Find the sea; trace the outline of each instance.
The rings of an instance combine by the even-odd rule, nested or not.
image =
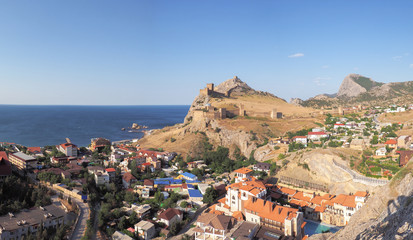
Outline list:
[[[145,106],[69,106],[43,105],[39,106],[31,105],[0,105],[0,142],[10,142],[30,147],[54,145],[65,143],[67,137],[73,143],[79,146],[88,146],[93,138],[102,137],[114,141],[140,138],[145,134],[142,132],[128,132],[129,128],[135,123],[142,125],[148,126],[148,130],[161,128],[183,122],[190,106],[185,105]],[[122,132],[122,128],[127,129]]]

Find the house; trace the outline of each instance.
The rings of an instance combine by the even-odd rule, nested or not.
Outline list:
[[[307,146],[307,137],[305,136],[296,136],[292,138],[293,143],[294,142],[304,144],[302,145]]]
[[[153,223],[146,221],[143,220],[134,225],[135,231],[141,239],[145,240],[149,240],[153,238],[154,237],[156,233],[155,226]]]
[[[105,168],[105,172],[109,175],[109,181],[112,182],[116,179],[116,169],[112,168],[107,168],[106,170]]]
[[[278,205],[275,203],[258,198],[253,197],[248,199],[245,203],[245,217],[246,221],[247,221],[271,228],[279,230],[283,232],[285,236],[293,236],[297,239],[300,240],[305,236],[304,231],[305,222],[304,221],[303,213],[298,211],[298,209],[291,208]]]
[[[362,139],[353,139],[350,144],[350,148],[352,149],[359,150],[363,150],[365,147],[365,141]]]
[[[235,173],[235,181],[236,183],[249,180],[251,179],[251,175],[253,171],[253,170],[243,167],[245,168],[241,168],[234,171]]]
[[[148,204],[142,204],[144,205],[137,204],[133,204],[132,203],[131,208],[127,209],[126,207],[126,212],[127,210],[128,214],[132,214],[132,212],[135,212],[137,215],[137,217],[142,219],[150,214],[151,206]]]
[[[63,153],[67,156],[73,157],[77,157],[78,155],[77,146],[71,143],[64,143],[56,146],[57,150]]]
[[[14,214],[10,213],[6,215],[0,216],[0,239],[4,240],[21,239],[25,238],[29,235],[33,235],[37,232],[40,227],[40,224],[42,224],[44,229],[56,228],[65,224],[65,218],[66,214],[63,209],[53,204],[43,207],[36,207],[26,211],[22,211]]]
[[[201,205],[202,205],[203,196],[201,192],[197,189],[188,189],[189,198],[192,202],[193,206],[194,204]]]
[[[249,222],[245,221],[232,233],[231,237],[234,239],[245,240],[252,240],[260,227],[258,224],[256,224]]]
[[[334,129],[343,128],[347,127],[346,126],[345,124],[341,123],[338,123],[334,124]]]
[[[91,143],[90,148],[92,151],[99,150],[97,151],[101,151],[107,146],[111,146],[111,142],[107,139],[103,138],[93,138],[92,140],[91,138]]]
[[[197,176],[191,173],[185,172],[183,173],[176,178],[179,179],[185,179],[187,181],[196,181],[198,180]]]
[[[263,162],[258,162],[258,163],[254,165],[253,170],[255,171],[259,171],[269,173],[270,171],[271,164]]]
[[[137,182],[137,179],[130,173],[128,172],[124,174],[122,178],[123,187],[127,189],[131,187],[131,185]]]
[[[9,160],[12,165],[13,166],[20,170],[27,170],[36,169],[37,167],[37,160],[31,156],[25,154],[21,152],[16,152],[18,153],[13,153],[9,154]]]
[[[94,173],[95,178],[95,182],[97,186],[102,185],[108,185],[110,181],[110,179],[109,174],[105,171],[103,171],[99,170]]]
[[[168,209],[159,214],[158,219],[159,217],[159,220],[168,226],[169,226],[176,222],[182,221],[183,217],[183,215],[182,211],[179,210],[174,208],[168,208]]]
[[[408,148],[410,144],[411,140],[411,137],[408,135],[404,135],[397,138],[397,147],[400,148]]]
[[[413,150],[402,150],[404,151],[400,151],[399,164],[399,166],[405,166],[413,156]]]
[[[397,148],[397,140],[395,139],[390,139],[386,141],[385,144],[387,146],[390,148],[394,148],[393,149]]]
[[[124,233],[117,231],[116,230],[112,236],[112,239],[115,240],[133,240],[133,238]]]
[[[154,189],[154,180],[150,179],[144,179],[143,187],[144,185],[144,187],[149,189],[152,190]]]
[[[266,198],[267,193],[267,189],[265,185],[262,181],[254,180],[249,181],[234,183],[226,187],[227,191],[225,198],[218,200],[218,204],[216,206],[216,210],[222,211],[229,215],[230,212],[243,211],[243,207],[248,199],[252,197],[261,198]]]
[[[57,157],[53,156],[51,159],[51,163],[56,164],[67,164],[72,161],[77,160],[77,158],[75,157],[65,156],[61,157]]]
[[[375,151],[375,155],[378,156],[386,156],[387,151],[385,147],[381,147],[383,148],[380,148]]]
[[[322,137],[323,138],[328,138],[329,136],[329,134],[324,132],[309,132],[307,135],[308,140],[315,141],[320,141]]]
[[[226,236],[236,224],[236,219],[229,216],[221,215],[216,215],[212,213],[204,213],[199,216],[196,222],[197,227],[194,229],[195,235],[195,240],[216,239],[226,239]]]
[[[7,153],[3,151],[0,151],[0,181],[4,179],[12,174],[12,169],[11,164],[7,156]]]
[[[42,154],[41,147],[27,147],[27,152],[32,155],[35,155]]]

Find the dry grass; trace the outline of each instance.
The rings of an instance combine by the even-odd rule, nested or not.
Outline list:
[[[380,122],[403,123],[412,123],[413,121],[413,111],[406,111],[408,112],[394,113],[388,113],[382,114],[379,116],[379,120]]]

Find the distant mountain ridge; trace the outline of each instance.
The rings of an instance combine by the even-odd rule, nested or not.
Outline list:
[[[338,94],[321,94],[304,101],[302,99],[300,106],[311,107],[334,107],[340,105],[353,105],[357,104],[368,105],[380,105],[390,103],[406,103],[413,100],[413,81],[403,82],[395,82],[387,83],[377,82],[367,77],[353,73],[346,76],[342,82],[337,93]],[[295,102],[299,102],[301,101],[296,99]]]

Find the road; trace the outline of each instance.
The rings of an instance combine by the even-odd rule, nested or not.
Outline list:
[[[80,239],[84,236],[86,230],[87,222],[87,221],[89,217],[89,209],[88,205],[76,199],[74,200],[72,198],[72,201],[75,201],[78,204],[79,208],[79,218],[72,235],[70,238],[71,240],[75,240]]]
[[[191,236],[195,233],[192,230],[194,229],[190,227],[192,226],[190,225],[194,224],[199,215],[209,206],[207,204],[196,211],[194,215],[192,217],[191,221],[183,227],[178,235],[175,236],[170,238],[170,240],[180,240],[184,234],[186,234],[190,236]]]

